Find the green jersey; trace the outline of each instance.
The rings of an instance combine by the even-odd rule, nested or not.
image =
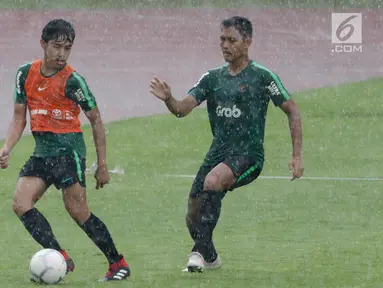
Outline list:
[[[49,77],[43,76],[40,71],[31,72],[31,62],[20,67],[17,72],[14,99],[14,103],[24,104],[28,104],[29,98],[34,92],[36,94],[45,92],[47,95],[38,96],[45,102],[40,104],[43,109],[34,109],[28,113],[38,113],[47,115],[47,107],[54,105],[54,107],[61,107],[62,103],[62,98],[55,96],[60,93],[64,94],[66,98],[73,102],[73,107],[68,111],[53,110],[53,112],[60,111],[56,116],[67,117],[59,119],[73,119],[73,109],[80,106],[83,111],[89,111],[97,106],[96,101],[85,80],[81,75],[74,71],[64,80],[60,80],[61,76],[56,74]],[[86,157],[86,147],[82,132],[59,133],[47,132],[39,132],[33,131],[32,133],[36,143],[33,156],[40,157],[63,156],[76,152],[84,158]],[[35,83],[52,83],[45,87],[38,86],[37,88],[27,86],[28,81]],[[58,83],[62,88],[52,87]],[[59,79],[53,80],[56,75]],[[62,85],[60,81],[65,81]],[[52,92],[47,92],[49,90]]]
[[[266,118],[269,101],[271,100],[275,106],[279,106],[292,97],[284,87],[279,78],[275,73],[251,60],[249,65],[238,74],[234,76],[229,74],[228,65],[214,69],[208,70],[193,87],[188,94],[194,97],[199,105],[206,100],[208,113],[213,139],[211,146],[205,158],[205,163],[210,164],[215,164],[222,161],[226,156],[238,156],[247,155],[255,157],[259,161],[258,165],[263,166],[264,158],[264,137]]]

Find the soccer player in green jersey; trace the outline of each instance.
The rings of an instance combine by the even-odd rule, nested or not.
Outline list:
[[[226,65],[207,71],[182,100],[176,100],[172,95],[170,85],[156,77],[150,83],[150,92],[163,101],[171,112],[178,117],[185,117],[196,107],[206,100],[209,119],[213,136],[212,144],[194,180],[189,196],[186,223],[194,243],[185,271],[194,272],[201,272],[205,269],[221,268],[222,262],[214,246],[212,239],[213,231],[218,221],[221,210],[221,201],[227,192],[248,184],[254,181],[260,174],[263,168],[264,160],[264,132],[268,105],[270,100],[287,115],[292,141],[292,158],[289,164],[292,172],[292,180],[299,178],[303,175],[301,115],[297,106],[277,75],[249,58],[248,50],[252,42],[252,23],[244,17],[235,16],[225,20],[221,24],[221,48]]]

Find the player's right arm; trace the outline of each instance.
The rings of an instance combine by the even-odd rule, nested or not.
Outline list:
[[[24,89],[24,85],[27,75],[29,69],[28,65],[26,65],[21,67],[18,71],[16,75],[16,83],[14,101],[14,110],[12,119],[9,125],[7,136],[3,146],[0,150],[0,168],[4,169],[8,167],[8,161],[9,155],[21,137],[23,133],[26,126],[27,121],[26,117],[27,107],[26,94]]]
[[[187,116],[198,104],[196,100],[192,96],[188,95],[181,100],[180,101],[176,99],[171,95],[168,99],[164,101],[167,107],[176,117],[181,118]]]
[[[156,77],[151,81],[151,88],[150,92],[160,99],[163,100],[170,112],[179,118],[185,117],[196,107],[206,100],[207,96],[210,91],[210,82],[209,84],[210,75],[207,71],[194,86],[192,89],[190,89],[187,96],[180,100],[175,99],[172,95],[170,86],[166,82],[161,80]]]
[[[22,104],[16,103],[15,102],[14,107],[13,117],[9,126],[7,135],[3,148],[7,150],[10,153],[13,149],[19,140],[23,133],[27,123],[26,116],[27,107],[26,104]]]
[[[172,95],[170,86],[166,82],[161,80],[156,77],[154,77],[150,85],[151,88],[150,92],[165,103],[170,112],[176,116],[176,117],[181,118],[187,116],[198,104],[196,100],[192,96],[188,95],[181,100],[175,99]]]

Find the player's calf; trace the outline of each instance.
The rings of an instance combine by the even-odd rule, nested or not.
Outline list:
[[[63,198],[65,207],[70,216],[80,225],[86,222],[90,215],[89,209],[87,204],[85,187],[82,187],[78,182],[72,186],[68,188],[63,189]]]
[[[38,243],[44,248],[52,248],[60,252],[61,248],[53,233],[52,229],[48,221],[38,209],[33,207],[34,203],[42,196],[47,188],[47,186],[43,180],[34,176],[21,176],[17,183],[12,205],[15,213],[21,221],[26,229],[35,240]]]
[[[222,192],[206,191],[201,194],[199,198],[200,207],[198,215],[189,215],[188,219],[187,224],[190,234],[193,239],[195,244],[192,250],[193,252],[197,252],[202,255],[203,258],[210,262],[214,261],[216,259],[217,255],[212,239],[212,234],[215,227],[218,221],[220,214],[221,208]]]
[[[185,218],[186,222],[186,226],[188,227],[190,234],[190,235],[194,241],[195,239],[198,231],[197,230],[199,222],[200,206],[200,199],[197,197],[189,197],[188,204],[188,210]]]
[[[80,226],[88,236],[103,253],[107,259],[109,263],[109,269],[106,275],[99,281],[116,281],[123,280],[130,276],[131,272],[129,265],[126,262],[123,255],[119,254],[117,250],[113,240],[105,224],[97,217],[91,213],[90,217],[85,223]]]
[[[42,213],[36,208],[32,208],[19,218],[24,226],[34,239],[38,243],[44,248],[49,248],[54,249],[58,251],[62,250],[59,244],[54,235],[51,227],[49,223]]]
[[[92,213],[89,212],[86,200],[86,190],[77,182],[76,184],[68,188],[64,189],[63,193],[65,206],[68,212],[81,228],[101,251],[107,259],[110,266],[109,271],[106,276],[106,281],[115,280],[122,280],[130,275],[130,270],[122,255],[119,254],[117,250],[111,235],[109,232],[107,227],[104,222]]]
[[[97,217],[93,214],[89,212],[86,199],[86,190],[78,182],[76,184],[63,190],[64,202],[66,209],[70,215],[87,235],[104,254],[109,262],[112,263],[119,261],[119,255],[116,249],[110,234],[105,224]]]

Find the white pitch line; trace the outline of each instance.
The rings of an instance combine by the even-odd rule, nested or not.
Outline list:
[[[312,180],[333,181],[383,181],[383,178],[376,178],[372,177],[368,178],[360,177],[353,178],[341,177],[307,177],[305,176],[297,180]],[[258,179],[290,179],[293,177],[289,176],[259,176]],[[193,178],[196,176],[194,175],[183,175],[181,174],[177,175],[166,174],[168,175],[163,175],[168,177],[183,178]]]

